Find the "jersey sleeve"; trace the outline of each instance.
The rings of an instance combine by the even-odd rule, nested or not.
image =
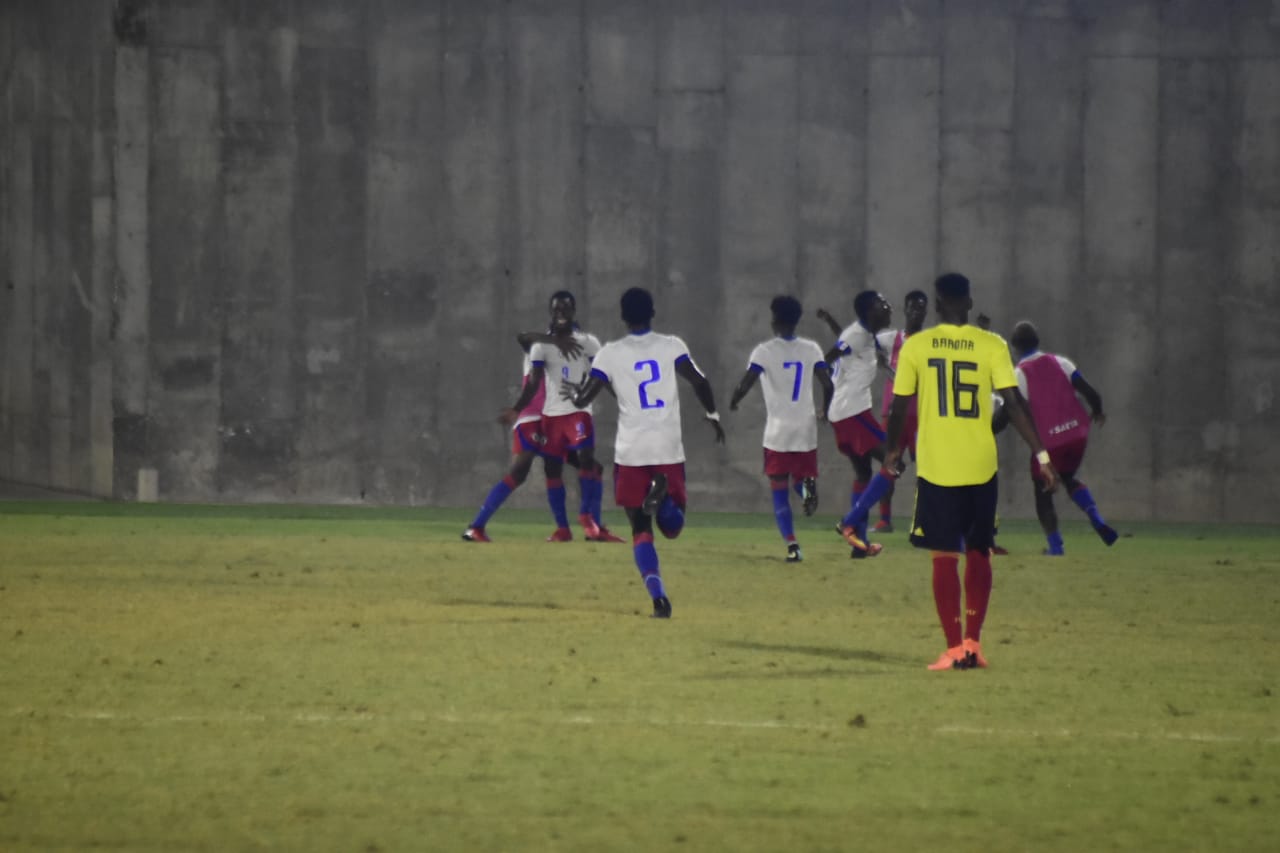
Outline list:
[[[1024,371],[1019,367],[1015,367],[1015,376],[1017,387],[1024,398],[1029,399],[1029,392],[1028,394],[1029,385]]]
[[[841,354],[848,355],[852,353],[852,346],[860,327],[856,323],[845,328],[841,333],[836,342],[835,346]]]
[[[989,333],[991,338],[989,345],[991,349],[991,374],[993,390],[1015,387],[1018,383],[1014,373],[1014,368],[1008,346],[1004,339],[997,335]]]
[[[607,344],[600,348],[593,359],[590,374],[612,385],[612,374],[615,369],[613,365],[616,349]]]
[[[816,370],[825,370],[829,372],[832,366],[825,360],[825,354],[820,346],[816,342],[810,341],[810,365]]]
[[[886,329],[876,334],[875,337],[878,347],[887,353],[892,353],[898,331],[893,329]]]
[[[1072,378],[1078,373],[1078,369],[1075,363],[1066,357],[1059,355],[1055,355],[1054,357],[1068,379]]]
[[[539,342],[532,345],[529,351],[529,358],[531,366],[544,366],[548,356],[548,349],[549,345]]]
[[[763,373],[765,369],[764,358],[764,344],[759,344],[753,348],[748,359],[747,369],[751,370],[757,373]]]
[[[582,341],[583,351],[583,355],[590,361],[594,359],[600,351],[602,347],[598,338],[591,334],[585,334]]]

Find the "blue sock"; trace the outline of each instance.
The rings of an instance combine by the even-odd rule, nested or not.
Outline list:
[[[602,505],[604,485],[603,480],[597,476],[591,480],[592,488],[592,496],[590,512],[597,525],[602,524]]]
[[[795,541],[792,510],[790,504],[788,490],[784,487],[771,490],[775,517],[778,528],[785,541],[790,542]]]
[[[579,490],[580,494],[579,510],[578,515],[590,515],[592,512],[594,487],[595,478],[587,474],[580,473],[578,479]]]
[[[1070,494],[1071,500],[1086,513],[1095,528],[1105,524],[1098,510],[1089,490],[1085,485],[1081,484]]]
[[[881,472],[877,472],[869,482],[866,488],[859,494],[850,511],[841,522],[845,526],[860,527],[864,534],[867,520],[873,507],[877,505],[892,486],[893,480]]]
[[[496,512],[509,495],[513,492],[515,487],[508,483],[508,479],[504,478],[496,484],[490,491],[483,502],[479,512],[470,526],[474,528],[483,528],[487,522]]]
[[[666,538],[676,538],[682,530],[685,522],[684,512],[674,502],[668,495],[662,502],[657,511],[656,519],[659,529]]]
[[[655,599],[666,596],[659,569],[659,559],[651,537],[647,535],[633,545],[633,551],[634,559],[650,597]]]
[[[547,479],[547,498],[554,518],[558,528],[568,528],[568,522],[566,508],[566,491],[562,481],[558,479]]]
[[[1051,554],[1064,554],[1064,543],[1060,532],[1055,531],[1047,536],[1047,540],[1049,547],[1048,549]]]

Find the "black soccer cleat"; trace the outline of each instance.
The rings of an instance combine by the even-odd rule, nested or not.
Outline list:
[[[667,476],[663,473],[656,473],[651,481],[649,490],[642,503],[641,510],[647,515],[654,516],[667,494]]]
[[[803,561],[803,556],[798,542],[790,542],[787,547],[786,563],[798,563]]]
[[[653,599],[653,612],[650,618],[665,619],[671,618],[672,612],[672,606],[670,600],[665,596]]]

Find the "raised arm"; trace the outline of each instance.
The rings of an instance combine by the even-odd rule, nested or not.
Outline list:
[[[691,359],[682,357],[676,364],[676,369],[679,376],[684,379],[693,387],[694,393],[706,412],[705,418],[711,425],[716,435],[716,441],[723,444],[725,440],[725,434],[720,422],[720,417],[716,407],[714,396],[710,383],[698,369]]]
[[[1058,481],[1057,473],[1050,462],[1048,453],[1040,439],[1028,406],[1017,386],[997,389],[1004,402],[1003,411],[1007,414],[1009,421],[1033,453],[1038,464],[1040,476],[1047,492],[1054,492]]]
[[[738,385],[731,396],[730,407],[731,411],[736,411],[740,402],[752,389],[757,384],[759,375],[756,371],[749,368],[745,372]]]
[[[829,311],[823,308],[818,308],[815,315],[826,324],[834,335],[838,337],[844,328]]]
[[[516,335],[517,342],[527,354],[534,343],[543,343],[556,346],[565,357],[571,359],[582,353],[584,347],[570,334],[554,334],[547,332],[521,332]]]

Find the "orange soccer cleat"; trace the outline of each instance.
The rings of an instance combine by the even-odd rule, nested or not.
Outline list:
[[[970,668],[964,646],[960,645],[948,649],[932,664],[926,668],[931,671],[961,670]]]
[[[859,537],[854,527],[850,526],[843,526],[839,528],[840,534],[855,552],[859,552],[868,556],[872,557],[877,555],[883,551],[883,546],[878,543],[870,543]]]
[[[483,527],[474,527],[466,529],[462,534],[462,539],[466,541],[475,542],[482,542],[487,543],[492,541],[487,535]]]

